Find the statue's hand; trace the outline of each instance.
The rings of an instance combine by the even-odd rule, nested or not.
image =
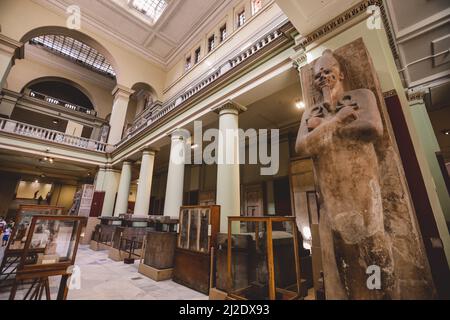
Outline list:
[[[307,120],[307,127],[309,132],[310,132],[318,127],[323,121],[323,119],[318,117],[312,117]]]
[[[354,108],[355,107],[349,106],[347,106],[343,108],[337,113],[336,118],[338,122],[343,124],[346,125],[351,123],[358,119],[358,117],[357,113]]]

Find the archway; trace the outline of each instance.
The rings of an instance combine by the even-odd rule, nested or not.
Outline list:
[[[113,75],[118,79],[120,71],[116,61],[114,58],[106,48],[96,40],[89,36],[81,32],[63,27],[55,26],[47,26],[45,27],[40,27],[32,30],[23,35],[20,40],[22,43],[26,43],[32,40],[42,36],[62,36],[78,41],[87,46],[98,52],[99,55],[105,58],[105,59],[111,66],[113,70]],[[77,57],[72,56],[73,60],[76,61]]]
[[[62,100],[85,108],[91,110],[95,110],[96,108],[93,97],[86,89],[77,83],[71,80],[59,77],[42,77],[31,81],[22,88],[21,93],[24,93],[26,89]]]

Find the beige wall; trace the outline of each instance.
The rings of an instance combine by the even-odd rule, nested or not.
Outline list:
[[[15,196],[19,199],[34,199],[34,196],[35,192],[39,192],[36,194],[38,199],[40,195],[44,200],[52,188],[52,184],[37,183],[33,181],[20,181],[17,191],[17,196]]]
[[[0,188],[0,217],[6,217],[7,215],[8,209],[10,205],[13,200],[19,178],[20,177],[13,174],[9,174],[1,171]]]
[[[210,70],[212,66],[219,62],[225,57],[238,48],[242,48],[250,39],[252,35],[259,31],[271,21],[275,18],[283,14],[280,8],[274,3],[267,5],[256,15],[252,18],[250,14],[250,1],[246,0],[239,2],[233,6],[222,16],[210,26],[205,28],[205,32],[200,38],[193,41],[193,45],[187,49],[185,55],[168,71],[164,89],[164,99],[167,100],[174,96],[179,91],[192,82],[197,80],[201,75]],[[227,28],[228,36],[225,42],[217,46],[218,39],[216,42],[216,49],[207,54],[207,39],[215,30],[218,35],[218,29],[227,21]],[[185,72],[185,59],[191,53],[193,64],[194,52],[200,45],[202,48],[201,60],[197,65],[192,67],[189,71]],[[246,7],[247,23],[236,31],[235,16],[237,12],[242,6]],[[271,1],[264,1],[268,3]]]
[[[57,206],[64,207],[66,211],[67,212],[72,206],[74,197],[77,190],[77,186],[69,185],[65,185],[55,184],[52,194],[51,204]]]
[[[6,88],[12,91],[19,92],[29,83],[34,80],[44,77],[61,77],[72,81],[78,84],[88,92],[94,106],[100,118],[104,118],[111,112],[113,103],[112,90],[108,90],[108,89],[85,80],[82,76],[74,72],[70,72],[56,66],[52,67],[47,64],[42,63],[29,59],[23,59],[21,60],[17,60],[15,65],[12,69],[7,79],[7,86]]]

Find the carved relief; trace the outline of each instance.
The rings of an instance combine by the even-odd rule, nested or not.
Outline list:
[[[433,285],[406,186],[401,165],[390,135],[390,124],[385,116],[381,91],[365,47],[362,40],[358,40],[334,52],[326,50],[322,57],[301,69],[301,75],[307,109],[304,113],[296,145],[297,152],[302,156],[312,156],[319,187],[323,213],[320,218],[320,240],[322,244],[326,294],[328,299],[376,299],[431,298],[434,294]],[[370,290],[367,286],[367,267],[375,265],[381,268],[381,290]]]

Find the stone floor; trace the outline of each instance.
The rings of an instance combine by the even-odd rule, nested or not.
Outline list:
[[[207,300],[208,296],[202,294],[171,281],[156,282],[138,273],[138,261],[133,265],[127,265],[122,262],[115,262],[107,258],[107,251],[91,251],[88,246],[80,246],[77,256],[76,265],[80,267],[81,273],[81,289],[77,290],[73,289],[69,291],[68,300]],[[50,287],[51,285],[52,296],[56,293],[59,281],[58,279],[51,279]],[[0,292],[0,300],[6,300],[9,296],[9,292],[2,290]],[[21,296],[20,291],[17,298]]]

